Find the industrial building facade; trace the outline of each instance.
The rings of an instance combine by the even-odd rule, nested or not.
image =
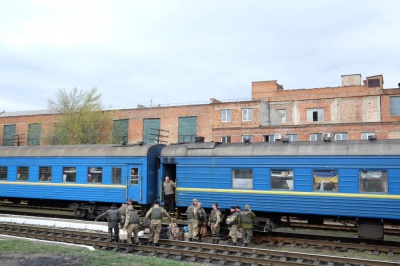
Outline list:
[[[354,75],[342,75],[342,86],[310,89],[284,90],[276,81],[252,82],[251,100],[228,102],[222,102],[212,98],[208,104],[170,106],[153,106],[128,109],[113,110],[114,118],[110,142],[148,143],[152,142],[173,143],[191,142],[197,140],[220,142],[241,142],[245,140],[254,142],[289,141],[321,141],[328,138],[332,141],[368,139],[368,136],[375,136],[379,139],[400,139],[400,88],[383,89],[383,75],[370,76],[363,81],[360,74]],[[61,115],[45,111],[26,111],[0,114],[0,131],[3,146],[20,145],[55,145],[54,127]]]

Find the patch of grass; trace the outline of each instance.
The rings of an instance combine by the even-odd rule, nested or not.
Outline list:
[[[79,258],[85,262],[85,266],[104,266],[108,265],[112,266],[129,265],[135,266],[144,265],[152,265],[156,266],[160,265],[173,266],[177,265],[180,266],[199,265],[198,264],[188,263],[171,260],[162,259],[155,257],[138,256],[131,254],[124,254],[111,251],[89,250],[85,248],[65,245],[60,245],[53,243],[34,242],[21,240],[2,240],[0,243],[0,255],[36,254],[46,254],[57,257],[58,256],[66,256]]]

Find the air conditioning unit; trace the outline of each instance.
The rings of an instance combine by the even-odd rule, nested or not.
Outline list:
[[[323,138],[321,139],[325,142],[330,142],[332,139],[334,135],[334,133],[332,132],[326,132],[328,133],[323,133]]]
[[[275,135],[274,133],[274,138],[275,140],[279,140],[282,139],[282,135],[280,133],[276,133]]]

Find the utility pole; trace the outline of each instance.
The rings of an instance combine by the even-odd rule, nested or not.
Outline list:
[[[155,139],[151,139],[149,140],[153,140],[157,143],[166,143],[168,142],[160,139],[162,138],[166,138],[169,136],[165,135],[161,135],[161,132],[165,132],[169,133],[169,131],[168,130],[158,129],[160,128],[155,128],[151,127],[150,129],[156,131],[155,135],[154,133],[151,133],[149,134],[157,137]]]
[[[19,145],[20,147],[20,144],[24,141],[20,138],[26,134],[16,134],[15,136],[14,134],[14,139],[13,143],[16,143],[18,147]]]

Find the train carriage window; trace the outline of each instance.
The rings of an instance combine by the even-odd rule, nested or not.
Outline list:
[[[76,182],[76,167],[63,167],[63,182]]]
[[[121,179],[122,181],[121,177],[122,169],[119,167],[113,167],[112,170],[112,184],[121,184]]]
[[[52,179],[52,167],[39,167],[39,181],[51,181]]]
[[[0,167],[0,180],[7,180],[8,171],[7,167]]]
[[[388,191],[387,186],[387,171],[373,170],[369,171],[361,171],[360,170],[359,175],[360,193],[371,192],[376,192],[385,193]]]
[[[337,170],[314,170],[313,173],[313,190],[316,191],[338,191],[338,174]]]
[[[131,184],[138,184],[139,178],[138,168],[131,168]]]
[[[29,167],[23,166],[17,168],[17,180],[20,181],[28,181],[29,177]]]
[[[87,182],[90,183],[102,183],[102,167],[88,167],[88,178]]]
[[[293,178],[294,178],[293,174],[293,170],[290,170],[287,169],[283,170],[271,170],[270,174],[271,176],[271,189],[280,189],[293,190]]]
[[[252,189],[253,187],[253,174],[251,169],[236,169],[232,170],[232,188],[237,189]]]

